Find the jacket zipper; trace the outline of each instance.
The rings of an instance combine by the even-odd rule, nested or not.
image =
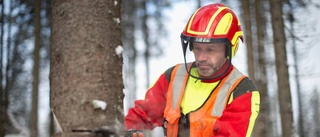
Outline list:
[[[189,134],[190,130],[189,115],[189,113],[185,115],[183,114],[181,114],[181,124],[182,124],[184,128],[183,131],[180,132],[182,132],[184,137],[189,137],[190,133]]]

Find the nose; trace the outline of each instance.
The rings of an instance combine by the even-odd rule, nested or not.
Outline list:
[[[202,51],[199,51],[196,55],[196,59],[199,61],[203,61],[207,60],[207,56],[206,52]]]

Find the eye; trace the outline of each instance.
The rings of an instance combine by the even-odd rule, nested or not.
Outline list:
[[[206,51],[210,53],[214,53],[216,50],[213,48],[207,48]]]
[[[202,49],[198,46],[194,46],[193,50],[196,51],[200,51]]]

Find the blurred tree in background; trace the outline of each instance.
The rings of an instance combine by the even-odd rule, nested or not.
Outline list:
[[[1,2],[1,75],[1,109],[2,111],[1,116],[5,121],[1,127],[1,135],[13,133],[28,133],[29,119],[31,107],[31,100],[32,78],[33,51],[34,49],[32,45],[34,37],[34,30],[35,0],[28,1],[18,0],[11,1],[7,0]],[[41,23],[39,27],[43,27],[45,29],[41,29],[39,42],[41,40],[41,56],[39,56],[42,64],[39,64],[43,70],[49,66],[49,60],[48,56],[49,50],[50,24],[49,25],[50,9],[49,0],[42,2],[40,9],[41,7]]]

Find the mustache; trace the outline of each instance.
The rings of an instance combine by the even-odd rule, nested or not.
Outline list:
[[[203,61],[197,61],[195,62],[196,66],[209,66],[215,71],[216,71],[221,67],[217,67],[210,63],[211,62]]]
[[[204,65],[208,65],[212,66],[212,64],[211,64],[206,61],[196,61],[196,65],[199,66]]]

